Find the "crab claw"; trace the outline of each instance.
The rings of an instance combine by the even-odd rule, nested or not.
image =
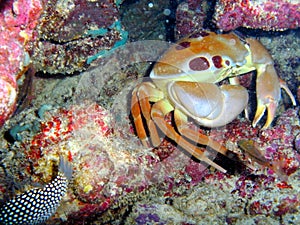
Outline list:
[[[268,65],[265,67],[257,68],[256,92],[257,98],[257,108],[253,123],[254,128],[260,120],[264,114],[266,109],[268,111],[266,123],[263,127],[263,129],[267,128],[271,124],[274,119],[279,100],[280,100],[281,96],[280,83],[273,65]]]
[[[281,97],[281,88],[283,88],[286,92],[290,98],[294,106],[296,105],[296,101],[293,95],[287,86],[285,82],[279,79],[273,65],[268,65],[264,68],[258,68],[257,71],[256,89],[257,95],[257,108],[253,123],[254,128],[260,120],[264,114],[264,113],[267,108],[267,118],[265,123],[262,129],[268,128],[274,119],[279,101]]]
[[[268,128],[274,119],[279,100],[281,99],[281,88],[283,88],[287,93],[292,101],[293,105],[297,105],[294,96],[284,82],[279,79],[275,70],[273,60],[271,56],[261,43],[254,39],[249,38],[245,40],[248,42],[250,48],[252,63],[255,67],[257,71],[256,87],[257,103],[257,108],[253,123],[254,128],[262,117],[267,108],[267,118],[265,123],[262,129]]]
[[[210,83],[199,83],[193,82],[175,81],[177,82],[170,83],[168,87],[169,96],[175,107],[179,109],[187,115],[198,121],[199,124],[208,127],[217,127],[225,125],[237,117],[245,108],[248,102],[248,93],[246,89],[239,85],[223,85],[219,88],[216,84]]]

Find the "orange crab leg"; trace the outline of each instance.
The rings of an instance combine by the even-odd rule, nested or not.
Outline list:
[[[279,78],[280,86],[280,88],[284,89],[287,94],[292,102],[293,106],[296,106],[297,104],[294,96],[290,89],[288,87],[285,81]]]
[[[175,109],[174,114],[174,115],[176,126],[179,132],[180,133],[189,139],[197,143],[208,146],[220,153],[224,155],[226,155],[227,150],[224,146],[208,137],[209,136],[200,133],[190,128],[189,129],[187,116],[184,114],[179,110]]]
[[[141,113],[141,109],[138,100],[137,93],[137,89],[134,89],[133,93],[132,91],[131,108],[131,113],[133,117],[135,128],[138,136],[144,146],[149,147],[149,144],[147,140],[147,135],[144,127]]]
[[[134,89],[132,95],[133,95],[131,103],[131,110],[138,137],[140,138],[144,146],[149,147],[149,145],[145,129],[143,124],[142,115],[145,118],[147,127],[149,128],[150,136],[153,146],[158,146],[161,142],[160,138],[157,131],[156,127],[152,119],[150,114],[151,108],[150,101],[154,101],[154,102],[158,101],[163,98],[163,93],[155,88],[153,84],[149,82],[144,82]]]
[[[151,115],[152,119],[156,122],[155,123],[165,135],[174,141],[185,150],[196,158],[212,166],[220,171],[226,174],[226,170],[212,161],[212,160],[207,157],[206,153],[208,154],[207,152],[202,150],[189,142],[183,137],[169,124],[164,119],[165,115],[174,110],[174,109],[167,100],[163,99],[152,106]],[[207,138],[205,136],[204,141],[195,138],[200,145],[202,141],[203,143],[204,144],[210,144],[210,141],[207,141]],[[219,148],[218,148],[214,150],[219,150]],[[202,137],[201,135],[197,137]],[[219,143],[218,146],[220,146]]]

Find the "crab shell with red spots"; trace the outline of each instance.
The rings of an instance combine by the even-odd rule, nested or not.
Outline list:
[[[169,48],[158,61],[151,72],[150,77],[153,82],[144,82],[138,85],[133,91],[132,96],[131,109],[137,134],[145,146],[150,146],[147,136],[149,132],[151,142],[155,146],[160,144],[161,138],[157,128],[165,135],[174,141],[195,157],[225,173],[225,169],[215,164],[209,157],[209,153],[198,148],[194,143],[208,146],[220,153],[226,155],[227,149],[209,137],[190,128],[187,118],[192,118],[197,123],[205,127],[217,127],[226,125],[234,119],[248,106],[248,90],[239,84],[238,76],[253,71],[257,71],[256,82],[257,108],[253,123],[255,127],[263,116],[266,110],[268,111],[266,122],[263,128],[267,128],[273,121],[278,103],[281,97],[281,88],[285,88],[295,106],[296,102],[293,96],[284,82],[280,81],[275,70],[273,60],[269,53],[259,41],[249,38],[243,40],[233,33],[225,34],[217,34],[213,32],[202,31],[181,40]],[[174,116],[174,125],[167,123],[164,118],[172,111]],[[219,82],[228,78],[230,84],[218,85]]]

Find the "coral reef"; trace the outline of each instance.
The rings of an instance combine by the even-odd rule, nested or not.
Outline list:
[[[116,47],[123,44],[127,37],[120,23],[125,24],[131,40],[141,40],[148,38],[165,39],[165,20],[173,10],[167,1],[140,1],[121,6],[122,17],[119,11],[119,1],[94,1],[72,0],[68,1],[45,1],[45,9],[36,33],[32,33],[37,21],[37,17],[42,9],[41,5],[35,5],[36,10],[31,11],[30,26],[16,24],[8,29],[5,23],[1,24],[1,33],[0,40],[10,51],[0,54],[3,70],[7,76],[0,76],[17,91],[17,77],[25,70],[28,51],[36,70],[51,74],[64,73],[63,79],[56,75],[50,79],[33,76],[33,87],[28,94],[29,98],[27,105],[6,123],[0,130],[0,205],[17,194],[48,183],[57,172],[57,161],[60,156],[66,157],[73,167],[73,178],[57,212],[46,224],[174,224],[299,224],[299,169],[300,157],[299,138],[300,134],[299,107],[290,108],[291,102],[285,94],[278,108],[277,116],[271,127],[265,130],[260,130],[260,123],[255,129],[243,115],[221,129],[199,130],[225,145],[230,150],[234,152],[247,167],[227,174],[220,173],[192,158],[165,138],[158,148],[144,148],[134,133],[128,109],[130,90],[147,73],[149,62],[119,69],[119,62],[109,53]],[[273,57],[278,75],[287,82],[293,93],[300,99],[299,82],[299,30],[295,30],[276,36],[267,35],[259,37]],[[177,13],[178,26],[177,30],[183,33],[192,29],[195,24],[201,26],[203,20],[193,15],[202,16],[199,0],[180,4]],[[3,6],[0,18],[5,15],[16,21],[21,18],[26,18],[27,13],[16,13],[35,6],[25,1],[0,1]],[[78,87],[78,83],[82,76],[65,76],[65,74],[83,70],[91,64],[97,65],[98,69],[87,83],[79,101],[73,101]],[[267,161],[275,162],[276,167],[260,165],[253,154],[249,154],[236,144],[242,140],[254,140],[258,151]],[[114,73],[107,77],[102,64],[94,61],[98,56],[110,56]],[[249,89],[249,93],[255,95],[251,80],[252,75],[242,76],[242,84]],[[234,166],[235,161],[215,158],[228,166]],[[154,46],[150,46],[151,54],[162,54]],[[9,53],[14,54],[10,59],[15,65],[10,64],[5,58]],[[93,101],[84,101],[86,92],[91,95]],[[95,76],[99,76],[102,83],[99,87],[97,81]],[[260,36],[255,31],[249,35]],[[0,89],[1,97],[6,92]],[[108,16],[98,18],[100,14]],[[34,44],[29,40],[37,40]],[[252,114],[250,104],[250,119]],[[8,108],[8,103],[3,107]],[[74,3],[80,3],[80,7]],[[132,58],[137,56],[130,54]]]
[[[34,30],[40,16],[42,8],[42,2],[38,0],[10,0],[1,2],[0,27],[0,127],[8,119],[15,109],[17,94],[17,81],[25,71],[30,62],[30,58],[27,49],[29,42],[35,38]]]
[[[260,0],[218,0],[216,6],[216,11],[214,17],[217,27],[222,30],[226,31],[233,30],[239,27],[244,27],[256,29],[261,29],[269,31],[272,30],[278,30],[280,31],[288,29],[295,29],[299,27],[300,23],[300,10],[299,12],[300,3],[296,1],[290,0],[278,0],[274,1]]]
[[[194,32],[198,32],[197,28],[198,29],[202,30],[206,16],[203,3],[205,1],[199,0],[201,1],[193,1],[183,2],[178,5],[176,12],[176,34],[177,40],[184,37],[189,35]]]
[[[245,183],[243,187],[253,188],[257,191],[253,198],[246,198],[240,197],[238,193],[234,191],[235,183],[241,183],[233,177],[224,179],[218,183],[211,183],[209,187],[206,178],[204,183],[196,185],[191,189],[185,191],[183,196],[175,196],[168,198],[158,196],[155,200],[145,200],[137,201],[133,206],[132,212],[126,220],[126,224],[132,224],[140,222],[140,224],[156,223],[157,224],[164,224],[168,222],[172,224],[239,224],[249,224],[253,223],[262,224],[281,224],[280,221],[285,221],[284,224],[288,221],[297,224],[299,220],[298,216],[292,216],[299,213],[299,195],[296,190],[297,184],[292,188],[281,188],[273,185],[272,181],[268,184],[264,176],[253,176],[246,178],[249,181]],[[283,196],[278,198],[278,192]],[[258,181],[261,177],[262,181]],[[220,186],[221,182],[224,185]]]
[[[127,40],[127,32],[124,31],[120,23],[118,8],[121,1],[87,1],[83,0],[65,1],[47,1],[43,2],[35,0],[10,0],[3,3],[3,8],[0,17],[1,33],[0,41],[1,45],[0,58],[0,71],[1,75],[0,84],[1,101],[0,110],[1,114],[0,119],[1,126],[13,112],[15,108],[18,89],[17,80],[21,83],[20,77],[26,70],[30,64],[34,71],[41,71],[45,73],[54,74],[60,73],[65,74],[71,74],[75,72],[83,70],[89,66],[92,61],[107,54],[110,50],[124,44]],[[27,79],[31,79],[30,74]]]
[[[84,0],[62,1],[48,1],[38,26],[38,40],[32,46],[31,50],[33,65],[36,70],[51,74],[55,74],[59,73],[66,74],[71,74],[77,71],[81,71],[88,67],[90,63],[98,57],[105,55],[110,50],[123,44],[127,41],[127,33],[123,30],[119,20],[118,3],[109,0],[101,1],[88,1]]]
[[[70,193],[68,204],[73,204],[73,208],[77,208],[76,212],[69,212],[69,218],[78,219],[86,214],[85,220],[94,212],[91,208],[97,208],[99,214],[101,214],[114,204],[122,196],[126,196],[127,193],[140,192],[146,189],[151,185],[162,182],[166,178],[176,171],[178,172],[187,161],[188,157],[184,160],[180,159],[183,153],[178,152],[161,163],[158,157],[150,151],[146,151],[131,141],[135,140],[138,144],[138,140],[131,134],[129,135],[123,132],[112,128],[115,126],[110,114],[99,106],[95,104],[87,104],[75,105],[66,110],[60,109],[45,112],[45,121],[40,123],[41,130],[32,137],[23,136],[22,146],[24,146],[21,151],[25,153],[27,160],[24,165],[27,175],[36,182],[48,182],[53,173],[53,160],[62,155],[70,160],[74,169],[73,186],[74,193]]]
[[[127,207],[132,204],[140,204],[130,199],[138,199],[152,191],[159,196],[157,201],[172,201],[172,205],[163,205],[158,207],[157,211],[144,211],[142,206],[127,218],[128,221],[146,221],[156,221],[163,222],[171,216],[173,210],[177,211],[186,208],[176,217],[176,221],[190,221],[197,225],[200,218],[205,216],[206,209],[201,210],[197,207],[199,217],[194,218],[194,207],[202,204],[204,196],[210,197],[214,188],[220,190],[219,197],[210,203],[212,207],[223,198],[227,200],[223,203],[224,219],[235,221],[234,214],[225,216],[230,207],[237,207],[239,201],[243,202],[242,207],[249,211],[251,216],[255,212],[263,216],[270,216],[272,220],[276,220],[280,217],[284,218],[291,213],[298,212],[297,178],[300,155],[294,149],[295,135],[300,132],[299,121],[296,116],[299,109],[289,109],[279,117],[275,126],[264,131],[251,127],[250,123],[242,119],[238,119],[224,128],[210,131],[212,137],[222,142],[247,162],[249,158],[237,147],[236,142],[244,138],[253,138],[259,144],[259,148],[268,160],[280,159],[284,175],[277,176],[274,171],[254,163],[255,171],[248,170],[237,176],[216,172],[197,162],[165,140],[158,148],[150,149],[142,147],[132,131],[127,119],[127,126],[118,127],[117,117],[126,117],[127,111],[120,115],[111,114],[95,103],[84,102],[64,109],[41,109],[40,114],[44,114],[41,122],[39,131],[20,130],[21,141],[17,141],[12,149],[24,153],[23,167],[25,175],[35,182],[44,183],[49,182],[53,174],[53,165],[61,155],[66,157],[71,161],[74,172],[73,181],[67,195],[56,215],[48,224],[67,219],[66,224],[77,224],[83,221],[89,222],[91,218],[109,222],[117,221],[117,217],[109,218],[111,214],[117,215],[116,211]],[[183,202],[187,193],[198,197],[190,197],[190,207],[182,207],[176,204],[188,204]],[[283,195],[281,203],[273,199],[279,192],[286,193],[287,190],[290,194]],[[161,215],[161,209],[169,208],[171,214]],[[265,192],[269,193],[271,199],[267,201],[263,196]],[[207,193],[199,195],[201,188]],[[246,206],[247,198],[252,203]],[[144,207],[151,208],[153,203]],[[271,205],[265,210],[266,204]],[[272,195],[271,189],[276,195]]]

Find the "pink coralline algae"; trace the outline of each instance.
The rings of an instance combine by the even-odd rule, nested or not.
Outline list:
[[[175,151],[166,158],[162,159],[151,150],[144,149],[134,135],[113,128],[115,123],[108,111],[94,103],[90,104],[86,104],[72,106],[67,109],[58,109],[45,113],[45,121],[41,122],[41,129],[39,133],[22,142],[23,150],[28,161],[26,172],[31,179],[37,182],[48,182],[51,178],[53,173],[52,169],[53,159],[57,159],[60,154],[67,158],[72,162],[74,172],[73,181],[73,193],[68,194],[69,202],[66,204],[71,204],[74,211],[69,212],[68,216],[71,221],[81,218],[87,219],[91,215],[96,215],[101,214],[114,205],[123,197],[145,191],[152,185],[161,183],[165,180],[169,180],[172,174],[178,174],[189,161],[189,157],[185,156],[179,151]],[[164,183],[167,189],[172,188],[167,183],[174,182],[171,180]],[[62,215],[58,212],[59,217],[67,213],[61,211]]]
[[[128,118],[126,125],[119,127],[116,118],[111,113],[95,103],[82,102],[79,104],[63,108],[45,111],[40,126],[39,132],[31,135],[26,131],[21,131],[23,140],[17,143],[18,151],[23,153],[27,159],[22,162],[23,173],[34,182],[45,183],[49,182],[53,176],[53,169],[57,163],[59,156],[64,156],[72,163],[74,174],[71,186],[61,207],[49,222],[53,224],[62,219],[68,220],[65,224],[79,224],[83,221],[88,222],[90,218],[110,221],[107,217],[117,209],[121,210],[136,199],[144,195],[152,188],[157,188],[162,198],[174,200],[183,195],[179,190],[192,190],[202,185],[206,185],[205,189],[217,186],[219,191],[226,191],[230,195],[250,201],[249,208],[250,215],[256,213],[276,217],[291,213],[299,206],[298,196],[289,198],[282,197],[282,201],[277,204],[275,200],[259,199],[258,196],[267,190],[292,191],[296,188],[288,179],[282,180],[272,172],[256,164],[253,168],[258,170],[245,169],[242,173],[236,176],[208,170],[207,166],[192,159],[165,139],[159,147],[152,149],[143,147],[133,133]],[[275,126],[263,131],[256,128],[251,128],[251,123],[239,118],[224,129],[217,129],[210,132],[213,138],[221,141],[233,151],[239,151],[233,147],[241,138],[254,139],[258,144],[259,149],[267,160],[281,160],[285,176],[290,178],[295,172],[299,165],[297,152],[293,149],[294,143],[294,134],[298,134],[300,130],[297,120],[298,109],[289,109],[279,117]],[[136,216],[136,221],[156,221],[155,212],[143,212]],[[243,159],[247,165],[248,158]],[[239,153],[242,159],[244,153]],[[294,204],[288,205],[289,200]]]
[[[178,5],[176,12],[176,31],[177,39],[190,35],[192,33],[197,32],[197,29],[202,29],[205,18],[206,20],[206,15],[204,12],[202,4],[201,5],[202,0],[196,0],[198,1],[193,1],[183,2]]]
[[[0,126],[6,121],[15,109],[16,99],[18,90],[17,81],[30,65],[37,72],[41,71],[46,72],[51,74],[55,73],[70,74],[86,68],[91,62],[99,57],[104,56],[109,50],[125,43],[127,39],[127,33],[122,28],[119,18],[118,5],[121,1],[114,2],[110,0],[96,1],[77,0],[71,1],[12,0],[9,0],[1,3],[0,28],[0,119]]]
[[[265,175],[252,175],[248,176],[243,176],[238,179],[236,183],[236,189],[232,192],[238,192],[240,196],[241,196],[244,198],[251,198],[258,192],[267,187],[268,187],[272,186],[275,180],[275,178],[273,177],[269,177]]]
[[[219,0],[216,5],[216,11],[214,16],[217,27],[222,30],[227,31],[235,29],[239,27],[244,27],[256,29],[271,30],[276,30],[280,31],[288,29],[295,29],[299,27],[300,23],[300,3],[296,1],[288,0],[277,0],[273,1],[265,0]]]
[[[104,55],[113,48],[125,43],[127,38],[127,33],[122,28],[119,18],[118,5],[114,1],[108,0],[94,1],[82,0],[60,1],[55,0],[46,2],[44,12],[41,18],[37,29],[38,35],[38,39],[34,44],[32,48],[32,53],[33,65],[36,71],[41,71],[50,74],[71,74],[75,72],[83,70],[89,66],[90,62],[98,57]]]
[[[273,202],[270,200],[254,201],[250,203],[249,207],[249,211],[250,215],[272,215],[272,214],[278,217],[280,217],[286,214],[291,213],[296,213],[299,206],[299,197],[295,195],[294,196],[290,196],[284,197],[278,200],[278,203]]]
[[[30,60],[26,48],[28,44],[34,37],[34,29],[36,25],[42,9],[41,1],[37,0],[9,0],[7,1],[1,2],[0,27],[0,127],[6,121],[13,112],[15,108],[17,93],[17,80],[24,72]]]
[[[236,143],[242,140],[252,140],[255,142],[258,149],[264,156],[263,160],[271,162],[273,166],[260,165],[269,170],[268,174],[276,173],[280,178],[284,180],[298,169],[300,164],[299,157],[299,153],[295,149],[294,145],[296,136],[300,130],[298,123],[298,113],[299,109],[288,109],[279,117],[275,125],[265,130],[258,130],[260,129],[251,127],[250,123],[237,120],[227,125],[225,130],[221,132],[215,129],[212,133],[212,136],[219,138],[225,137],[227,141],[227,144],[232,143]],[[258,161],[253,158],[249,157],[245,151],[246,158],[254,163]]]
[[[53,220],[68,216],[68,224],[77,224],[80,218],[87,221],[91,215],[100,217],[104,213],[112,208],[122,208],[132,196],[136,196],[154,186],[164,192],[163,196],[173,198],[179,194],[173,191],[178,187],[189,189],[200,183],[204,180],[207,185],[219,185],[223,190],[233,177],[228,174],[206,170],[206,166],[191,159],[164,139],[160,147],[153,149],[146,149],[141,146],[137,138],[130,132],[131,126],[119,130],[114,117],[106,110],[95,103],[85,103],[74,105],[64,109],[57,109],[45,112],[44,120],[41,124],[40,132],[22,142],[23,150],[27,158],[26,174],[35,182],[47,182],[51,179],[53,172],[53,162],[61,155],[65,156],[73,165],[74,175],[71,189],[66,197],[67,201],[62,204],[62,208],[71,208],[68,212],[59,210]],[[292,151],[293,143],[293,134],[299,132],[299,128],[292,119],[297,114],[297,110],[289,109],[282,115],[275,126],[259,134],[257,128],[251,128],[251,124],[238,120],[230,125],[231,137],[227,129],[212,132],[213,136],[217,134],[224,141],[235,142],[243,138],[252,138],[259,136],[257,140],[263,155],[271,160],[280,156],[286,177],[291,175],[298,169],[297,153]],[[275,206],[274,201],[270,209],[262,202],[256,203],[255,195],[269,188],[288,189],[293,188],[285,181],[276,180],[274,173],[258,169],[258,173],[237,176],[232,192],[243,198],[254,199],[250,209],[252,213],[261,210],[273,210]],[[275,205],[281,208],[279,212],[272,215],[293,211],[299,201],[287,208],[284,203]],[[285,144],[278,140],[278,136],[286,139]],[[271,157],[269,151],[270,145],[273,149]],[[150,220],[149,214],[145,220]]]

